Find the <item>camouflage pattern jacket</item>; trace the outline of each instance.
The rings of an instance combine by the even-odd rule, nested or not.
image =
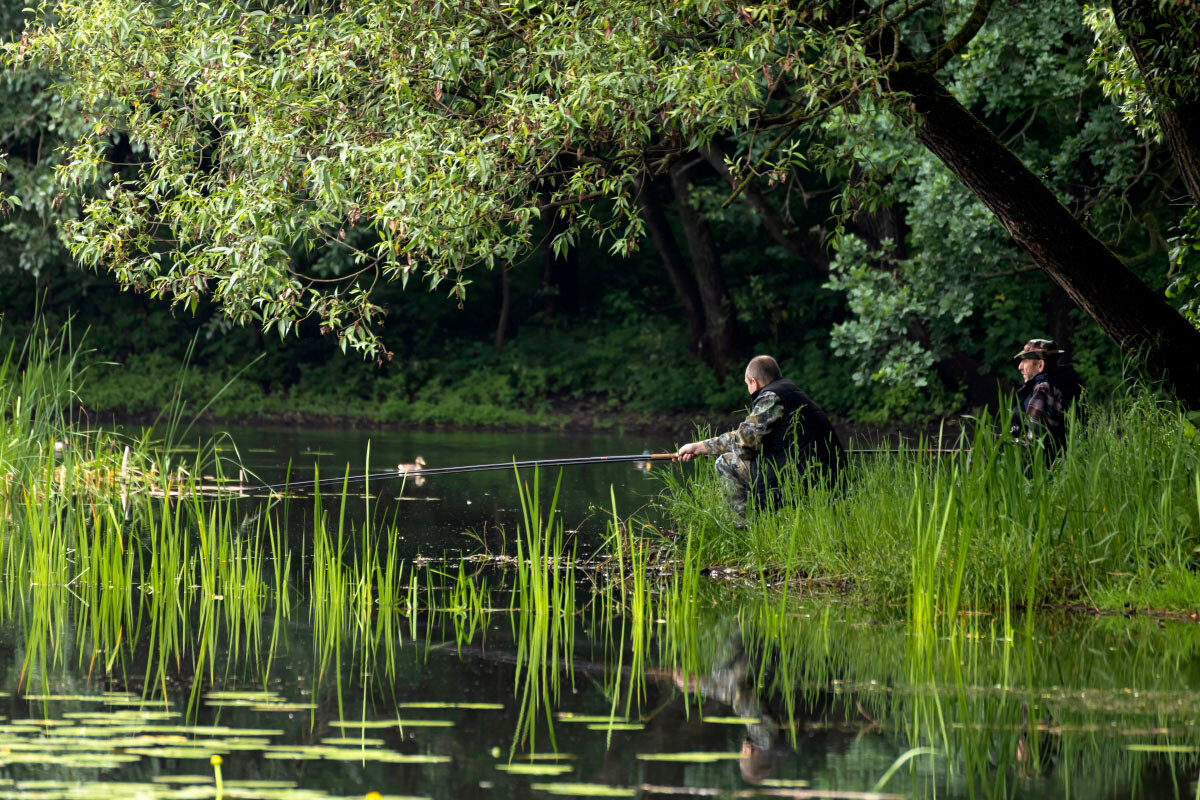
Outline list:
[[[777,395],[769,391],[760,391],[756,397],[749,413],[736,429],[704,441],[707,455],[716,456],[730,451],[738,460],[749,462],[757,458],[763,441],[783,419],[785,410]]]

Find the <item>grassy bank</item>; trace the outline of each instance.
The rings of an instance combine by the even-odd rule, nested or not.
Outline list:
[[[794,477],[786,484],[784,510],[753,513],[744,530],[731,525],[715,475],[703,464],[694,481],[670,483],[665,499],[667,514],[677,522],[679,534],[668,547],[700,553],[704,563],[788,571],[809,576],[844,580],[872,602],[921,616],[953,618],[959,610],[1080,603],[1101,608],[1144,607],[1194,610],[1200,599],[1200,436],[1185,416],[1167,405],[1142,400],[1120,408],[1096,410],[1071,443],[1069,454],[1048,469],[1038,463],[1038,453],[993,434],[998,421],[982,418],[960,453],[937,456],[914,453],[853,456],[843,491],[821,486],[805,492]]]

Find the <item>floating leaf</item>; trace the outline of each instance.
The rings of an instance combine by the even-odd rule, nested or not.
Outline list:
[[[1130,744],[1125,747],[1128,751],[1142,752],[1183,753],[1193,753],[1200,752],[1200,747],[1192,746],[1178,745]]]
[[[545,763],[515,763],[495,765],[497,770],[516,775],[535,775],[548,776],[565,774],[572,771],[573,767],[567,764]]]
[[[632,731],[643,730],[646,726],[642,723],[628,723],[619,722],[615,723],[591,723],[587,725],[587,730],[616,731]]]
[[[632,797],[637,793],[634,789],[603,784],[589,783],[554,782],[552,783],[535,783],[531,785],[534,790],[544,791],[556,795],[564,795],[598,797]]]
[[[329,725],[335,728],[355,728],[372,729],[418,727],[452,727],[456,724],[451,720],[421,719],[405,719],[400,720],[352,721],[343,720],[331,721]]]
[[[332,745],[343,745],[366,746],[378,747],[385,744],[385,740],[377,738],[357,737],[343,736],[345,737],[327,737],[320,740],[321,744]]]

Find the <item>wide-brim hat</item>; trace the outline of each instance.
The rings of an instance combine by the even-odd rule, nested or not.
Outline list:
[[[1059,348],[1055,340],[1041,339],[1031,339],[1023,346],[1022,350],[1013,357],[1014,364],[1018,364],[1023,360],[1045,360],[1049,357],[1055,357],[1065,355],[1066,351]]]

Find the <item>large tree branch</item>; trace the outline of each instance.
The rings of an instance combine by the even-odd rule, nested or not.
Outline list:
[[[1200,333],[1167,304],[1163,296],[1146,285],[1076,219],[1041,180],[933,76],[917,70],[898,71],[890,83],[902,112],[914,120],[914,134],[990,209],[1020,247],[1127,353],[1144,360],[1152,375],[1173,385],[1180,401],[1193,408],[1200,408]]]

